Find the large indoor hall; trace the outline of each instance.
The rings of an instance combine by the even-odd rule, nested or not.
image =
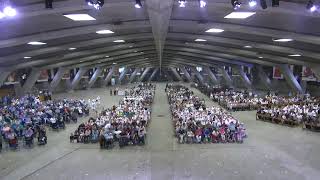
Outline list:
[[[320,0],[0,0],[0,180],[214,180],[320,180]]]

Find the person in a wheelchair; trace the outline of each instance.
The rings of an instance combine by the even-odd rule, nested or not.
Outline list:
[[[25,132],[24,138],[25,140],[25,145],[31,147],[33,144],[33,138],[34,132],[31,126],[29,126]]]
[[[46,131],[45,127],[42,125],[41,125],[38,131],[38,145],[43,145],[47,144],[47,140]]]

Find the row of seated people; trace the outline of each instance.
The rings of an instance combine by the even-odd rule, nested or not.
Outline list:
[[[214,101],[219,102],[219,104],[229,110],[235,111],[244,110],[250,110],[257,109],[259,104],[262,100],[261,98],[258,98],[258,95],[251,92],[243,91],[237,91],[230,89],[225,89],[227,90],[216,92],[211,92],[210,94],[210,98]]]
[[[311,94],[292,96],[280,96],[276,94],[270,94],[270,93],[264,97],[262,105],[265,106],[271,107],[276,106],[295,105],[302,105],[307,104],[320,102],[320,99],[317,97],[313,97],[309,95]]]
[[[295,104],[291,105],[287,105],[283,107],[277,107],[275,106],[270,108],[268,107],[263,107],[257,111],[257,119],[262,120],[270,121],[276,123],[292,125],[300,125],[298,124],[310,125],[316,127],[320,127],[320,103],[308,103],[310,104],[297,105]]]
[[[101,148],[113,148],[114,142],[118,142],[120,147],[123,147],[129,145],[141,145],[145,144],[146,128],[151,118],[151,105],[153,101],[154,93],[154,86],[151,84],[143,84],[132,88],[129,95],[123,98],[120,102],[118,106],[115,105],[109,109],[103,110],[100,114],[97,119],[90,118],[88,122],[79,125],[75,132],[71,134],[70,138],[70,142],[87,143],[94,143],[99,142]]]
[[[61,100],[56,100],[40,101],[39,96],[27,95],[19,98],[6,97],[2,98],[0,104],[0,132],[5,142],[9,143],[10,147],[15,147],[19,144],[19,139],[24,139],[26,138],[25,134],[31,127],[34,132],[38,132],[34,130],[42,125],[51,127],[54,131],[65,127],[65,123],[76,121],[79,116],[88,115],[89,111],[88,107],[83,100],[69,100],[65,99]]]
[[[195,96],[193,92],[187,88],[179,85],[169,85],[167,91],[168,99],[169,101],[173,119],[173,123],[175,128],[175,133],[179,143],[216,143],[237,142],[242,143],[246,135],[244,124],[241,123],[236,119],[228,112],[219,107],[214,107],[208,108],[204,103],[199,97]]]

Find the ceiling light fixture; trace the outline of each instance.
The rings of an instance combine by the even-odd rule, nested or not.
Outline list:
[[[208,40],[202,39],[195,39],[196,42],[204,42]]]
[[[25,59],[31,59],[32,57],[27,56],[25,57],[23,58]]]
[[[233,12],[231,13],[224,17],[224,18],[233,19],[245,19],[257,13],[255,12]]]
[[[110,34],[115,33],[113,31],[109,30],[100,30],[95,32],[98,34]]]
[[[184,8],[186,4],[186,0],[180,0],[178,1],[179,3],[179,7],[183,7]]]
[[[110,56],[107,56],[109,55],[105,56],[107,58]]]
[[[93,6],[95,9],[100,10],[104,4],[104,0],[85,0],[89,6]]]
[[[47,43],[36,41],[30,41],[32,42],[28,42],[27,44],[32,45],[44,45]]]
[[[257,5],[257,1],[255,0],[249,0],[249,6],[251,7],[255,7]]]
[[[114,62],[115,63],[111,63],[114,65],[118,64]]]
[[[114,40],[113,42],[118,43],[122,43],[126,41],[122,40]]]
[[[260,56],[257,58],[264,59],[262,58],[264,57]]]
[[[202,8],[206,7],[206,3],[207,4],[205,0],[199,0],[200,8]]]
[[[68,14],[66,15],[62,15],[64,16],[75,21],[86,21],[97,20],[91,16],[87,14]]]
[[[73,51],[71,50],[76,50],[78,48],[74,48],[72,47],[67,49],[69,50]]]
[[[287,38],[281,38],[279,39],[273,39],[274,42],[288,42],[293,41],[293,39]]]
[[[223,29],[213,28],[209,29],[205,32],[214,33],[220,33],[224,31]]]
[[[240,2],[237,0],[231,0],[231,3],[234,9],[237,9],[241,7],[241,2]]]
[[[135,7],[135,8],[139,9],[142,8],[142,4],[140,0],[136,0]]]
[[[15,9],[10,6],[8,6],[3,9],[3,14],[9,17],[12,17],[16,15],[17,13]]]
[[[312,0],[309,0],[306,7],[310,12],[315,12],[318,8],[314,3]]]
[[[245,48],[252,48],[252,46],[247,45],[245,46],[243,47]]]
[[[287,56],[294,57],[300,57],[302,55],[298,54],[292,54]]]

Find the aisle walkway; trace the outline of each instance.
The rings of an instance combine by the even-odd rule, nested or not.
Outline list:
[[[167,100],[167,96],[165,92],[165,83],[157,84],[157,86],[153,105],[152,120],[148,132],[148,144],[147,146],[150,151],[151,171],[151,178],[155,180],[157,179],[161,180],[168,179],[172,179],[173,174],[172,163],[173,163],[172,154],[174,140],[173,133],[173,129],[171,121],[171,116],[169,110],[169,105]]]

